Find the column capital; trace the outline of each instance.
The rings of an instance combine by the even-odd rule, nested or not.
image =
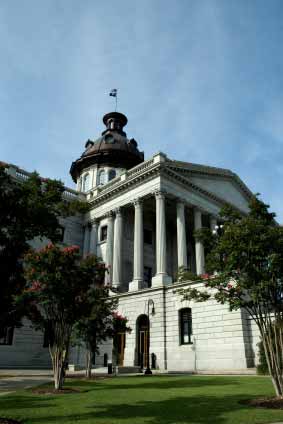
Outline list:
[[[84,229],[88,229],[87,228],[89,229],[91,226],[91,221],[88,221],[84,223],[83,224]]]
[[[118,207],[114,209],[114,214],[117,216],[121,216],[122,214],[122,207]]]
[[[176,201],[177,207],[185,207],[185,200],[181,198],[177,198]]]
[[[133,204],[135,208],[138,207],[142,206],[143,202],[143,198],[139,197],[141,198],[136,198],[132,200],[132,204]]]
[[[109,219],[110,218],[114,218],[114,211],[111,210],[111,211],[106,212],[105,216]]]
[[[154,190],[154,194],[156,198],[157,199],[164,199],[167,193],[167,192],[163,190],[159,190],[159,189],[155,191]]]

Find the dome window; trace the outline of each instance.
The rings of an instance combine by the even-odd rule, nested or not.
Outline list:
[[[87,173],[83,178],[83,185],[82,190],[83,192],[87,192],[90,188],[90,175]]]
[[[116,170],[112,169],[109,171],[109,181],[115,178],[116,176]]]
[[[98,185],[104,185],[105,183],[105,172],[104,170],[100,170],[98,176]]]

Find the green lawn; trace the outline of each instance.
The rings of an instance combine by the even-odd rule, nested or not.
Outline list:
[[[92,382],[73,380],[67,380],[66,387],[76,387],[86,391],[78,394],[50,395],[35,395],[28,391],[20,391],[16,393],[0,397],[0,416],[4,416],[22,420],[24,424],[51,424],[55,423],[108,424],[183,424],[187,423],[198,424],[208,423],[227,424],[257,424],[283,421],[283,411],[257,409],[239,404],[239,400],[263,396],[273,396],[273,389],[268,377],[261,377],[175,376],[140,376],[138,377],[120,377]]]

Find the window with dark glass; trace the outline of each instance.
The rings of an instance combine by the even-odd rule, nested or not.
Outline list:
[[[148,244],[152,244],[152,231],[147,229],[144,229],[144,243]]]
[[[107,240],[107,226],[102,226],[100,232],[100,241],[104,241]]]
[[[116,170],[112,169],[109,171],[109,181],[115,178],[116,176]]]
[[[144,269],[144,282],[148,284],[146,285],[149,287],[151,287],[152,273],[152,268],[150,267],[145,266]]]
[[[180,334],[180,344],[190,344],[192,343],[191,339],[192,333],[192,313],[191,308],[184,308],[179,311]]]
[[[13,343],[13,341],[14,327],[6,327],[2,329],[0,329],[0,345],[12,345]]]

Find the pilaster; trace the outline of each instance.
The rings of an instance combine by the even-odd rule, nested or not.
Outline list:
[[[83,252],[83,256],[85,256],[89,253],[90,241],[90,227],[88,222],[84,227],[84,235]]]
[[[97,250],[98,232],[98,222],[97,220],[93,220],[92,222],[91,220],[90,238],[89,248],[89,252],[92,254],[97,255]]]

